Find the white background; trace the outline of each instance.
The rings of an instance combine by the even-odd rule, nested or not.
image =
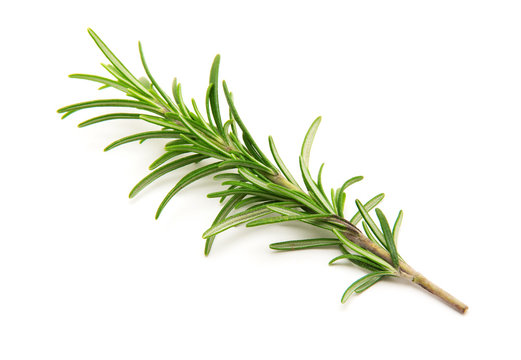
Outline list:
[[[466,357],[519,358],[520,286],[517,273],[521,243],[519,232],[521,77],[521,4],[517,1],[450,1],[323,1],[319,2],[167,1],[10,2],[2,5],[0,18],[2,84],[0,262],[0,359],[294,359],[344,358],[429,359]],[[94,84],[65,77],[74,72],[104,74],[99,63],[105,61],[85,30],[91,26],[133,71],[141,76],[136,40],[142,40],[151,70],[166,89],[175,75],[182,82],[186,100],[194,97],[202,105],[213,55],[222,54],[221,73],[234,93],[238,109],[263,148],[267,149],[267,135],[273,135],[286,162],[296,170],[301,138],[316,115],[324,116],[311,157],[313,172],[326,160],[325,183],[336,187],[348,177],[362,174],[367,178],[348,193],[348,209],[352,213],[354,198],[366,199],[382,190],[387,196],[381,207],[391,218],[402,208],[405,213],[399,246],[402,256],[415,268],[469,305],[468,314],[460,315],[420,289],[398,281],[384,281],[342,306],[339,299],[345,288],[364,273],[350,265],[327,266],[336,250],[273,253],[268,243],[309,236],[309,228],[295,224],[251,229],[234,229],[217,238],[211,256],[204,258],[201,234],[210,225],[220,205],[204,196],[220,186],[208,180],[193,185],[172,201],[158,222],[153,219],[155,208],[180,174],[167,176],[130,201],[127,193],[146,172],[147,165],[160,154],[162,141],[128,145],[103,154],[102,148],[113,140],[149,127],[135,122],[114,122],[79,130],[75,125],[93,115],[85,112],[60,121],[57,107],[112,94],[97,92]]]

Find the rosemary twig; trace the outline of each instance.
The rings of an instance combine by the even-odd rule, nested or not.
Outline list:
[[[357,211],[348,221],[344,214],[345,192],[351,185],[362,180],[361,176],[351,178],[338,188],[326,193],[321,180],[322,166],[316,178],[310,173],[309,162],[312,143],[321,120],[317,118],[312,124],[304,139],[299,160],[302,183],[299,183],[283,162],[271,137],[269,141],[273,161],[260,149],[239,115],[226,83],[222,82],[225,98],[229,108],[229,117],[222,117],[218,95],[218,75],[220,58],[217,54],[211,68],[210,79],[205,102],[206,118],[202,114],[193,99],[190,108],[183,100],[180,84],[174,79],[172,91],[173,99],[160,87],[150,72],[139,43],[139,52],[147,78],[136,78],[90,28],[89,33],[110,63],[103,66],[113,78],[82,74],[74,74],[69,77],[101,83],[103,88],[111,87],[123,92],[132,99],[93,100],[67,106],[58,110],[64,118],[80,110],[103,107],[132,109],[132,112],[116,112],[95,117],[80,123],[80,127],[116,119],[139,119],[159,127],[159,129],[131,135],[118,140],[107,146],[106,150],[131,142],[159,138],[170,139],[165,148],[165,153],[150,165],[151,172],[132,189],[130,197],[137,195],[142,189],[158,178],[177,169],[208,159],[214,160],[186,174],[167,194],[157,210],[156,218],[179,191],[199,179],[210,176],[220,181],[227,188],[207,195],[221,199],[223,206],[211,226],[202,236],[206,239],[205,254],[209,255],[217,234],[237,225],[258,226],[289,221],[298,221],[324,230],[324,237],[281,242],[269,245],[272,249],[283,251],[325,247],[337,247],[341,253],[329,263],[346,260],[370,272],[349,286],[341,298],[343,303],[354,293],[360,293],[387,277],[400,277],[419,285],[461,313],[467,311],[467,306],[431,282],[404,262],[395,246],[403,216],[401,210],[392,227],[383,212],[375,207],[384,199],[382,193],[363,203],[356,199]],[[376,219],[369,214],[375,209]],[[363,231],[356,226],[361,222]]]

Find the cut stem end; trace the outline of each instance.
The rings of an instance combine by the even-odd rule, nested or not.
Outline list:
[[[430,281],[421,274],[416,272],[413,276],[411,280],[412,282],[417,284],[444,302],[455,310],[464,315],[468,309],[468,306],[441,288]]]

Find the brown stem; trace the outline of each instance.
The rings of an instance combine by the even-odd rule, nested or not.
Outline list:
[[[430,281],[403,261],[400,259],[399,266],[400,277],[409,280],[423,288],[447,304],[460,313],[463,314],[467,311],[468,306],[447,292]],[[373,242],[361,233],[354,235],[347,231],[344,235],[356,244],[373,253],[383,259],[390,264],[393,264],[389,253],[383,248]]]
[[[412,281],[429,292],[443,301],[457,311],[462,314],[466,312],[469,307],[453,296],[430,281],[422,275],[417,272],[413,275]]]

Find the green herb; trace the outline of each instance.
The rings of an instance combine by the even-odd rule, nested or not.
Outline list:
[[[220,57],[216,56],[211,69],[205,104],[206,118],[200,112],[195,101],[191,100],[191,109],[183,100],[180,84],[174,79],[172,90],[173,99],[157,84],[146,63],[140,43],[139,52],[147,78],[136,78],[90,28],[89,33],[110,63],[103,66],[113,78],[82,74],[74,74],[69,77],[100,83],[102,89],[110,87],[124,92],[130,99],[93,100],[67,106],[58,110],[64,118],[82,109],[106,107],[128,109],[133,112],[116,112],[95,117],[80,123],[80,127],[116,119],[135,119],[144,121],[159,127],[154,130],[131,135],[118,140],[107,146],[106,150],[131,142],[159,138],[172,140],[165,145],[165,153],[150,165],[151,172],[131,190],[131,198],[159,177],[191,164],[196,164],[203,160],[211,160],[188,173],[177,182],[161,202],[156,214],[156,219],[165,207],[178,192],[199,179],[212,176],[226,186],[224,190],[207,195],[220,199],[224,206],[203,236],[206,240],[205,255],[209,254],[217,234],[241,224],[251,227],[290,221],[299,222],[322,229],[325,237],[281,242],[270,244],[271,249],[282,251],[329,247],[336,248],[341,252],[329,264],[345,259],[370,272],[349,286],[341,298],[343,303],[354,293],[361,293],[382,279],[390,277],[400,277],[417,284],[441,299],[461,313],[467,311],[467,306],[428,280],[403,261],[396,248],[397,238],[403,215],[400,211],[392,229],[381,209],[376,209],[378,224],[369,213],[382,201],[384,195],[380,194],[365,202],[355,201],[358,210],[348,222],[344,214],[347,188],[362,180],[361,176],[351,178],[337,189],[331,189],[330,196],[326,195],[321,178],[322,167],[315,179],[309,169],[311,147],[321,120],[317,118],[311,125],[303,141],[299,162],[302,182],[298,182],[285,165],[277,150],[273,138],[269,138],[272,162],[257,144],[239,115],[233,99],[224,80],[222,85],[230,113],[226,117],[221,113],[218,95],[218,76]],[[355,226],[361,221],[364,232]]]

